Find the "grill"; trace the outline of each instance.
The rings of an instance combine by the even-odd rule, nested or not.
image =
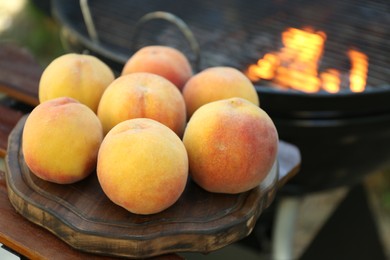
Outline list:
[[[351,64],[346,54],[349,48],[358,49],[369,57],[369,65],[366,91],[355,94],[345,87],[338,93],[332,94],[324,91],[308,94],[297,90],[274,88],[272,83],[267,81],[256,82],[255,86],[260,98],[261,106],[273,119],[278,129],[281,139],[294,143],[302,150],[302,166],[301,171],[284,189],[296,192],[308,192],[337,187],[341,185],[350,185],[361,180],[363,176],[380,168],[390,162],[390,101],[390,32],[387,25],[390,24],[390,3],[385,0],[375,0],[311,1],[307,0],[293,1],[284,0],[252,1],[225,0],[211,1],[175,1],[171,0],[141,1],[90,1],[89,7],[98,37],[97,41],[92,39],[84,21],[79,1],[53,1],[53,8],[55,16],[62,25],[65,42],[71,50],[80,52],[86,49],[93,54],[100,57],[119,72],[128,58],[138,49],[146,45],[157,44],[168,45],[179,49],[185,53],[198,71],[211,66],[232,66],[243,71],[252,63],[267,53],[275,51],[282,47],[281,33],[288,27],[301,28],[309,26],[326,33],[327,38],[319,69],[335,68],[345,76],[351,68]],[[179,28],[171,23],[160,19],[151,20],[142,24],[141,29],[136,31],[138,21],[146,14],[155,11],[164,11],[175,15],[183,20],[198,42],[200,51],[200,57]]]

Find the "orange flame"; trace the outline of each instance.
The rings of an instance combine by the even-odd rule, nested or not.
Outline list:
[[[348,50],[348,55],[351,61],[351,70],[349,80],[350,78],[350,87],[352,91],[356,92],[360,92],[364,91],[366,83],[368,68],[368,58],[365,54],[355,50]]]
[[[278,52],[270,53],[265,54],[263,58],[259,59],[256,64],[250,65],[246,72],[247,77],[255,82],[263,79],[268,80],[272,80],[281,86],[292,88],[307,92],[316,92],[322,89],[331,93],[339,92],[341,83],[340,76],[340,72],[334,69],[329,69],[324,72],[319,73],[318,66],[323,54],[326,38],[326,34],[321,31],[315,31],[309,27],[303,30],[293,28],[289,28],[282,33],[282,42],[284,47]],[[366,83],[368,68],[368,59],[366,55],[360,52],[351,49],[348,53],[352,66],[350,76],[350,87],[352,91],[363,91]]]
[[[328,92],[331,93],[337,93],[340,89],[340,84],[341,82],[340,77],[340,72],[334,69],[329,69],[325,72],[322,72],[320,75],[321,81],[322,79],[322,88]]]

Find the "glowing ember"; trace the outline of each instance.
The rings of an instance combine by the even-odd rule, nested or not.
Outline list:
[[[302,30],[294,28],[289,28],[282,33],[282,42],[284,47],[278,52],[270,53],[265,54],[263,58],[259,59],[256,64],[250,65],[245,74],[254,82],[261,80],[271,80],[281,86],[296,89],[307,92],[316,92],[322,89],[331,93],[335,93],[339,91],[341,82],[340,77],[340,72],[334,69],[328,69],[320,74],[318,67],[324,51],[326,36],[324,32],[318,31],[308,28]],[[349,80],[350,82],[350,89],[355,92],[364,91],[366,83],[368,68],[368,59],[366,55],[356,50],[349,50],[348,55],[351,61],[351,68]]]

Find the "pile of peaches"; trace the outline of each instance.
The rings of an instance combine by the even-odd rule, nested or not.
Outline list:
[[[23,130],[22,149],[25,161],[31,172],[43,180],[60,184],[69,184],[82,180],[95,171],[103,191],[112,202],[135,214],[152,214],[160,212],[173,205],[181,197],[190,177],[197,185],[210,192],[236,194],[250,190],[258,186],[270,171],[276,159],[278,146],[278,133],[272,120],[260,107],[258,95],[251,81],[240,71],[231,67],[211,67],[195,73],[185,55],[177,49],[165,46],[146,46],[135,53],[128,60],[119,76],[115,76],[112,70],[102,60],[90,55],[70,53],[56,58],[45,68],[39,83],[39,103],[28,116]]]

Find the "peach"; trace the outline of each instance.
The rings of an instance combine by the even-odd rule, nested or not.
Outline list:
[[[246,99],[254,104],[259,106],[260,102],[255,88],[251,81],[240,71],[231,67],[210,67],[200,72],[189,79],[185,85],[182,91],[185,101],[187,109],[187,117],[190,118],[194,111],[205,104],[213,101],[235,97],[240,97]]]
[[[259,185],[269,172],[275,162],[278,148],[278,134],[274,123],[264,110],[243,98],[231,98],[208,103],[197,109],[189,121],[184,134],[183,141],[187,150],[189,158],[190,175],[197,184],[209,192],[236,194],[247,191]]]
[[[26,120],[23,132],[22,147],[25,162],[29,168],[35,175],[44,180],[60,184],[67,184],[76,182],[88,176],[96,168],[97,157],[98,151],[103,138],[103,133],[101,124],[97,116],[90,108],[74,99],[67,97],[62,97],[46,101],[34,108]]]
[[[139,50],[132,56],[127,61],[122,71],[122,75],[137,72],[147,72],[159,75],[169,80],[181,90],[186,82],[193,74],[191,65],[185,55],[180,51],[174,48],[166,46],[153,45],[144,47]]]
[[[146,118],[138,118],[124,121],[113,127],[104,138],[98,155],[97,174],[99,182],[104,192],[111,201],[120,206],[133,213],[146,215],[160,212],[166,209],[175,203],[184,191],[188,177],[188,161],[186,149],[180,138],[170,129],[164,125],[154,120]]]
[[[181,137],[186,123],[186,112],[185,103],[180,91],[168,80],[155,74],[139,72],[121,76],[109,85],[102,97],[99,105],[97,114],[102,123],[105,134],[113,127],[117,124],[128,119],[139,118],[149,118],[160,122],[167,126]]]
[[[45,69],[41,77],[39,84],[39,101],[42,102],[55,98],[65,96],[71,97],[86,105],[96,113],[101,96],[106,88],[115,78],[115,77],[112,71],[106,64],[96,57],[89,55],[71,53],[69,54],[65,54],[53,60]]]

